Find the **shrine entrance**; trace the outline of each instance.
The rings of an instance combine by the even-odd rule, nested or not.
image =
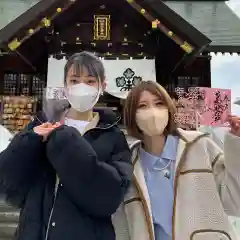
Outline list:
[[[240,38],[239,34],[240,28],[239,20],[222,0],[215,1],[211,0],[200,1],[196,0],[187,1],[181,0],[170,1],[164,0],[100,0],[96,1],[92,0],[85,1],[75,0],[28,0],[25,4],[30,6],[23,14],[20,5],[25,1],[0,1],[0,10],[4,9],[1,15],[0,48],[0,97],[27,96],[32,96],[42,103],[43,89],[49,84],[57,87],[61,79],[61,74],[57,76],[60,67],[71,54],[85,50],[95,52],[105,63],[107,68],[112,70],[110,77],[113,91],[104,95],[100,100],[102,104],[117,110],[121,112],[121,100],[124,96],[120,94],[131,89],[135,82],[147,78],[159,82],[171,93],[178,87],[211,87],[210,52],[219,52],[240,53]],[[13,237],[13,233],[18,221],[18,211],[10,209],[0,197],[1,204],[0,213],[2,213],[2,229],[0,237],[9,239]],[[10,22],[9,19],[13,12],[14,7],[18,17]],[[8,114],[15,115],[7,111],[7,121],[12,120]],[[125,61],[124,66],[120,67],[120,61]],[[59,82],[51,81],[59,77]],[[12,107],[7,104],[9,110],[13,111]],[[114,94],[114,87],[118,90]],[[5,9],[9,3],[9,9]],[[25,112],[27,109],[20,108]],[[4,17],[6,21],[3,25]],[[9,219],[10,214],[13,218]]]
[[[180,17],[176,18],[175,13],[159,1],[155,7],[162,11],[154,11],[154,4],[146,1],[139,3],[132,0],[113,1],[109,0],[96,1],[90,0],[86,2],[71,0],[67,1],[59,0],[54,0],[50,2],[41,1],[19,17],[0,32],[3,49],[10,49],[9,53],[0,58],[3,63],[2,68],[2,74],[5,80],[0,87],[1,94],[22,95],[36,95],[40,98],[43,88],[47,85],[48,79],[49,59],[61,60],[67,58],[74,53],[85,50],[94,52],[100,57],[107,61],[116,60],[153,60],[155,68],[154,77],[146,80],[155,80],[172,92],[176,86],[189,84],[199,86],[210,86],[210,57],[203,55],[196,60],[195,59],[202,47],[208,44],[210,40],[186,22],[181,30],[176,26],[176,22]],[[122,77],[126,69],[133,70],[137,77],[144,77],[126,65],[130,63],[126,61],[125,69],[118,75]],[[142,61],[142,71],[149,71],[147,65]],[[129,90],[134,84],[128,82],[128,87],[122,86]],[[111,102],[109,95],[106,101]],[[172,21],[173,16],[175,21]]]

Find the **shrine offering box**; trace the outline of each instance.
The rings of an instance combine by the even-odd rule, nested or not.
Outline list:
[[[31,118],[35,113],[37,100],[31,97],[19,96],[3,96],[1,99],[1,113],[2,111],[1,119],[2,125],[12,132],[16,133],[24,129],[27,124],[31,121]]]

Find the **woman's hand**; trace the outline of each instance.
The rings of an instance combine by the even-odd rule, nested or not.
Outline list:
[[[240,117],[236,116],[229,116],[229,121],[231,130],[230,131],[231,133],[239,137],[240,137]]]
[[[43,141],[46,141],[47,138],[52,131],[61,125],[60,123],[54,123],[56,124],[48,123],[49,122],[42,124],[34,128],[33,131],[37,134],[43,137]]]

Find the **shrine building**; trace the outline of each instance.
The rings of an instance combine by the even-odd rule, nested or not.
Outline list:
[[[20,96],[33,97],[41,101],[45,86],[60,87],[63,77],[61,72],[67,58],[74,53],[85,50],[95,52],[104,62],[110,87],[100,101],[108,107],[119,107],[121,101],[136,82],[143,80],[153,80],[158,82],[162,85],[171,93],[178,87],[211,86],[211,53],[240,53],[240,20],[231,10],[223,0],[191,0],[187,1],[179,0],[172,1],[150,0],[90,0],[86,1],[76,0],[0,0],[0,95],[6,97]],[[11,239],[18,223],[18,212],[10,208],[1,200],[0,209],[1,217],[0,238]],[[13,119],[11,104],[4,104],[8,106],[4,117],[7,125],[11,120],[11,131],[17,124],[17,130],[21,129],[24,113],[29,110],[19,107],[23,113],[18,120]],[[25,105],[29,109],[33,107],[33,103],[29,103]]]
[[[94,52],[118,73],[119,79],[111,74],[107,77],[112,89],[107,92],[101,101],[107,106],[115,106],[122,97],[121,92],[128,92],[134,85],[134,81],[145,80],[152,80],[160,82],[171,94],[176,87],[189,87],[194,86],[211,87],[211,53],[240,53],[240,20],[232,11],[223,0],[187,1],[177,0],[173,1],[149,0],[121,0],[117,1],[107,0],[90,0],[86,1],[74,0],[27,0],[23,1],[9,0],[2,0],[0,4],[1,17],[0,44],[0,95],[11,96],[33,96],[41,99],[44,88],[48,85],[54,87],[53,78],[63,78],[55,75],[66,60],[71,54],[85,50]],[[135,62],[139,67],[134,68]],[[136,69],[141,69],[138,73]]]

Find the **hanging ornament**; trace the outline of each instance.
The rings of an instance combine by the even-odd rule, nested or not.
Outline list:
[[[33,34],[34,33],[34,29],[29,29],[28,32],[29,34]]]
[[[140,13],[141,11],[141,14],[145,14],[146,10],[145,12],[145,9],[141,9]]]
[[[51,20],[47,18],[43,18],[42,22],[45,27],[50,27],[51,25]]]
[[[173,32],[171,31],[169,31],[168,34],[168,36],[172,37],[173,36]]]
[[[152,21],[152,28],[155,29],[157,28],[157,25],[156,20],[154,21]]]
[[[8,44],[8,48],[12,51],[16,50],[21,44],[20,41],[19,42],[17,38],[16,38]]]
[[[160,21],[156,19],[157,20],[152,21],[152,28],[154,29],[158,28],[158,26],[160,23]]]
[[[190,54],[191,53],[193,52],[193,48],[189,43],[185,41],[180,47],[186,52]]]
[[[57,12],[60,13],[62,12],[62,8],[57,8]]]

